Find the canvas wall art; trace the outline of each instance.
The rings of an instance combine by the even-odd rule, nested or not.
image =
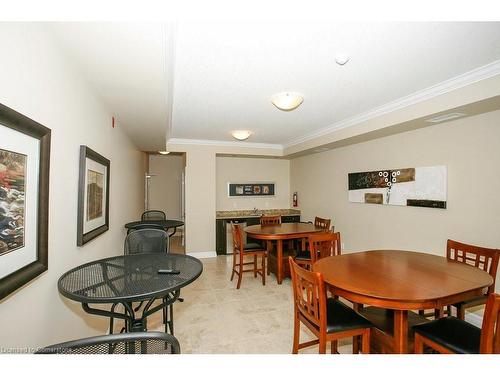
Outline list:
[[[432,166],[430,167],[424,167],[380,170],[367,172],[357,172],[348,174],[348,194],[350,202],[361,203],[411,206],[437,208],[445,209],[447,204],[446,200],[447,196],[447,170],[446,166]]]
[[[0,104],[0,300],[48,269],[48,200],[49,178],[50,144],[51,131],[42,125],[11,109]]]
[[[77,237],[77,245],[80,246],[95,238],[109,229],[109,192],[110,170],[110,161],[101,155],[86,146],[80,146],[80,167],[79,183]]]

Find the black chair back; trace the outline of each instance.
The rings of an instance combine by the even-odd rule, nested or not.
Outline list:
[[[124,246],[124,255],[143,253],[168,253],[170,249],[169,248],[168,234],[162,229],[155,229],[150,228],[146,229],[141,229],[132,231],[126,236]]]
[[[142,213],[141,217],[141,221],[149,221],[162,220],[166,220],[166,216],[165,212],[158,210],[150,210]]]
[[[180,354],[180,348],[178,340],[172,335],[161,332],[153,332],[137,332],[109,335],[99,336],[75,340],[57,344],[39,350],[34,354]]]
[[[145,223],[141,224],[138,224],[128,229],[127,234],[131,233],[133,231],[143,229],[155,229],[164,230],[164,229],[161,225],[152,223]]]

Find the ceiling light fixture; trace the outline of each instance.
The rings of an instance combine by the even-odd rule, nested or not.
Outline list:
[[[232,136],[236,139],[241,141],[245,140],[252,134],[250,131],[246,130],[236,130],[231,132]]]
[[[170,153],[169,151],[158,151],[159,154],[166,155]]]
[[[426,122],[433,123],[437,123],[454,119],[466,116],[466,115],[467,114],[455,112],[457,113],[450,113],[441,115],[425,120]]]
[[[301,94],[294,92],[283,92],[275,94],[271,97],[271,103],[279,109],[285,111],[290,111],[295,109],[302,104],[303,98]]]

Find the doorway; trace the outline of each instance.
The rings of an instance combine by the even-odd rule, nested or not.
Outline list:
[[[148,163],[149,165],[145,180],[145,210],[160,210],[166,213],[167,219],[178,220],[185,221],[185,153],[170,153],[165,155],[150,153]],[[184,227],[179,227],[170,239],[170,246],[171,252],[185,254],[185,232]]]

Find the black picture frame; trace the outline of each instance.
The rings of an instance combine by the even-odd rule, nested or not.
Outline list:
[[[245,182],[247,183],[228,183],[228,197],[275,197],[275,182],[267,182],[251,183]]]
[[[15,291],[47,270],[48,270],[48,234],[49,190],[50,153],[51,139],[51,129],[50,129],[27,117],[0,103],[0,126],[4,126],[38,140],[39,144],[38,158],[38,193],[36,205],[37,209],[36,234],[36,260],[12,272],[0,279],[0,300]]]
[[[110,161],[106,158],[95,151],[84,145],[80,145],[79,173],[78,194],[78,208],[77,231],[77,246],[82,246],[88,242],[109,230],[109,197],[110,175]],[[85,192],[87,173],[86,164],[87,158],[101,165],[106,168],[105,199],[106,200],[105,205],[104,224],[88,232],[84,232],[85,208]]]

